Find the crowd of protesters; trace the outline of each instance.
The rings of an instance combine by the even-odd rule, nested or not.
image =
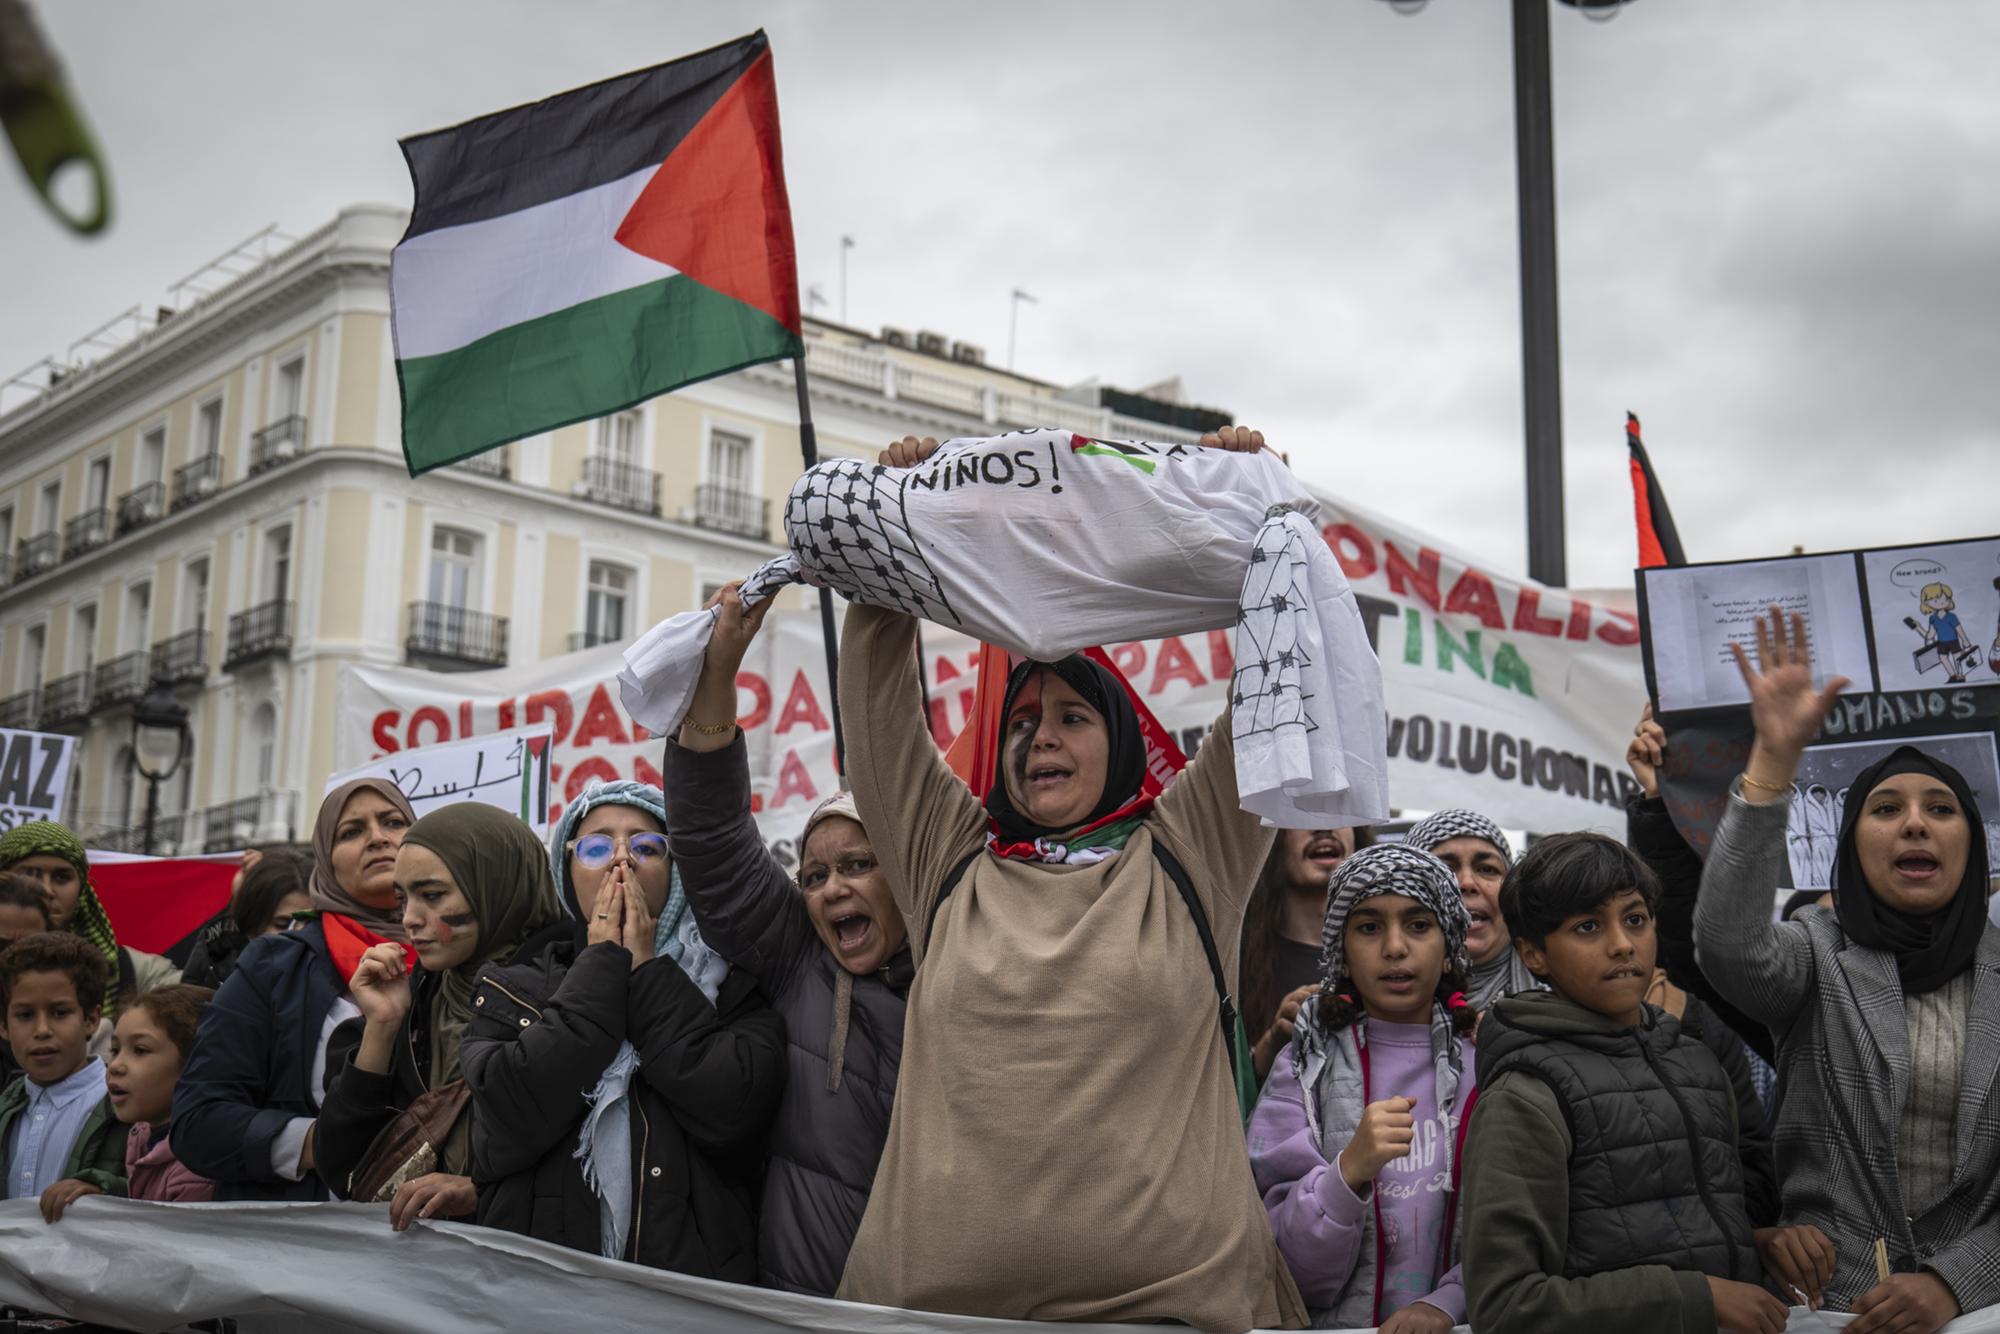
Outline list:
[[[847,613],[840,676],[850,787],[811,814],[791,873],[758,835],[734,680],[764,617],[729,586],[715,598],[716,627],[685,722],[664,744],[664,789],[623,781],[586,788],[540,840],[518,819],[472,804],[416,816],[393,784],[363,779],[328,793],[309,847],[250,853],[227,911],[202,931],[185,971],[118,943],[75,835],[45,822],[0,835],[0,972],[9,1081],[0,1097],[0,1171],[53,1224],[91,1193],[155,1200],[356,1200],[384,1206],[384,1229],[458,1219],[661,1270],[890,1306],[1017,1319],[1182,1323],[1206,1330],[1376,1326],[1397,1332],[1782,1330],[1792,1305],[1855,1313],[1851,1334],[1927,1334],[2000,1298],[2000,950],[1981,815],[1963,776],[1916,745],[1894,751],[1850,786],[1831,881],[1774,919],[1793,773],[1842,684],[1813,685],[1802,624],[1773,613],[1738,657],[1757,738],[1704,863],[1681,839],[1657,794],[1666,735],[1644,715],[1626,757],[1639,784],[1625,843],[1587,832],[1538,838],[1519,858],[1496,822],[1470,810],[1439,811],[1394,840],[1363,829],[1267,830],[1238,806],[1227,709],[1186,769],[1154,796],[1134,706],[1117,678],[1087,657],[1017,664],[1006,681],[991,787],[982,801],[946,765],[923,721],[910,617],[858,604]],[[902,441],[884,463],[914,463],[930,442]]]

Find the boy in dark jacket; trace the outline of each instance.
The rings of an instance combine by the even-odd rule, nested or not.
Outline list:
[[[1553,990],[1509,997],[1485,1015],[1476,1059],[1481,1098],[1466,1144],[1464,1265],[1470,1324],[1483,1333],[1619,1330],[1621,1334],[1676,1334],[1720,1328],[1776,1334],[1788,1320],[1785,1305],[1763,1289],[1738,1152],[1732,1083],[1713,1053],[1670,1015],[1644,1001],[1655,968],[1657,880],[1627,848],[1597,834],[1570,834],[1538,842],[1509,873],[1499,898],[1523,962]]]
[[[40,1198],[44,1216],[53,1222],[71,1200],[84,1193],[125,1194],[125,1127],[114,1118],[106,1092],[104,1063],[88,1054],[87,1045],[97,1026],[109,967],[102,953],[82,937],[67,933],[45,933],[24,937],[0,954],[0,996],[5,996],[7,1037],[22,1072],[0,1095],[0,1171],[4,1171],[7,1198]]]

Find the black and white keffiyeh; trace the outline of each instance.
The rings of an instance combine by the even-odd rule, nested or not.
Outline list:
[[[1465,943],[1470,923],[1455,877],[1447,866],[1432,854],[1401,843],[1367,847],[1344,859],[1330,877],[1321,962],[1324,995],[1337,994],[1347,978],[1344,944],[1346,922],[1357,903],[1386,894],[1411,898],[1431,911],[1445,936],[1447,968],[1466,969]]]
[[[1404,840],[1406,845],[1430,852],[1443,843],[1459,837],[1475,837],[1491,843],[1510,868],[1513,860],[1509,843],[1501,829],[1487,817],[1466,809],[1451,809],[1434,813],[1411,828]]]

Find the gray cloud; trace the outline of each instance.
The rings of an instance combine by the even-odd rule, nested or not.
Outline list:
[[[58,235],[15,181],[0,177],[0,234],[8,242],[0,366],[25,365],[271,219],[303,230],[357,199],[407,200],[396,138],[704,46],[761,24],[773,33],[803,278],[838,303],[838,237],[849,233],[852,322],[936,328],[1005,356],[1009,291],[1023,285],[1040,299],[1022,310],[1019,363],[1029,374],[1139,385],[1180,372],[1191,394],[1271,429],[1308,477],[1512,570],[1523,564],[1511,80],[1505,5],[1441,0],[1409,19],[1372,0],[1299,0],[1251,7],[1144,3],[654,5],[529,3],[125,6],[41,4],[115,165],[123,212],[116,235],[90,247]],[[2000,307],[2000,92],[1988,72],[2000,11],[1939,0],[1643,0],[1606,26],[1554,15],[1572,581],[1624,582],[1633,550],[1622,411],[1638,409],[1692,554],[1705,559],[1976,534],[2000,528],[1994,311]]]

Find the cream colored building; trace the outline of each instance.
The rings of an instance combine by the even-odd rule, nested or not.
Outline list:
[[[101,846],[138,847],[146,790],[129,765],[130,705],[157,680],[170,682],[192,715],[192,762],[162,793],[158,847],[220,849],[263,838],[305,837],[334,754],[335,690],[341,664],[355,662],[463,670],[529,662],[633,635],[771,555],[784,496],[802,466],[790,363],[751,368],[413,480],[402,463],[387,284],[389,257],[406,219],[394,209],[362,205],[300,240],[262,234],[173,288],[167,305],[138,308],[9,384],[0,415],[0,726],[74,732],[84,739],[69,794],[70,820]],[[1175,405],[1176,385],[1128,396],[1088,385],[1066,390],[986,366],[979,350],[932,334],[866,333],[809,320],[807,362],[821,452],[862,454],[901,434],[976,434],[1047,424],[1099,436],[1191,441],[1214,415]]]

